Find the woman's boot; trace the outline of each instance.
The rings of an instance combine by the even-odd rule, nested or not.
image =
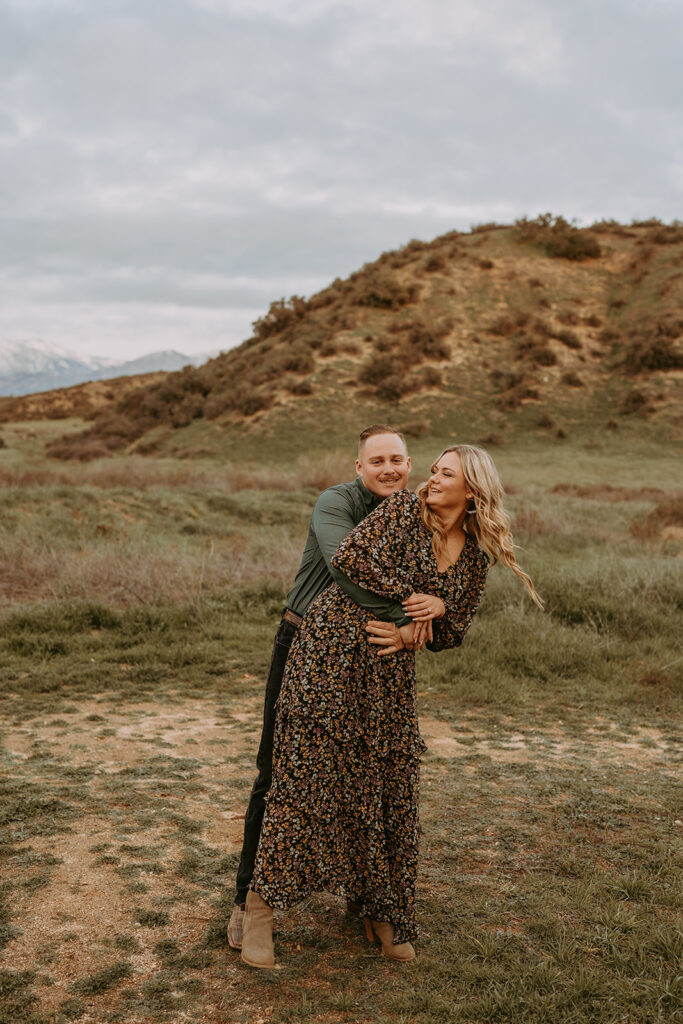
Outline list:
[[[241,960],[252,967],[261,968],[273,968],[275,963],[272,933],[273,927],[273,911],[263,900],[260,896],[252,891],[248,891],[246,900],[241,951]]]
[[[394,929],[390,923],[375,921],[364,917],[364,923],[368,939],[372,942],[376,940],[380,942],[383,954],[388,958],[401,962],[407,962],[415,959],[416,953],[411,943],[407,942],[393,945]]]

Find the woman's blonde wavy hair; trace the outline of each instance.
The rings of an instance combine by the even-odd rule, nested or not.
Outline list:
[[[499,560],[522,580],[535,603],[542,608],[542,603],[529,576],[519,566],[516,560],[512,535],[510,531],[510,517],[505,510],[502,503],[504,492],[497,470],[489,454],[483,449],[469,445],[455,445],[445,449],[435,462],[451,451],[457,453],[460,459],[466,483],[473,496],[472,501],[463,525],[463,530],[474,539],[478,546],[490,554],[495,564]],[[416,491],[421,503],[423,521],[432,534],[432,543],[435,556],[445,552],[447,539],[445,530],[438,517],[427,505],[428,482],[424,482]]]

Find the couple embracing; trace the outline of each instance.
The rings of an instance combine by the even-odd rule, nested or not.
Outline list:
[[[266,689],[263,730],[257,760],[258,773],[245,817],[244,842],[237,877],[235,905],[228,928],[228,941],[251,967],[273,968],[272,907],[288,908],[313,892],[325,890],[346,896],[349,908],[363,917],[368,938],[379,942],[385,955],[396,962],[415,958],[415,890],[418,856],[418,782],[422,750],[415,705],[415,651],[425,646],[434,652],[460,644],[477,609],[490,562],[499,560],[521,578],[534,600],[539,601],[530,579],[517,565],[499,478],[489,454],[468,444],[449,447],[434,462],[429,480],[414,493],[405,490],[411,465],[402,433],[378,423],[360,433],[355,481],[327,489],[316,502],[302,559],[277,632]]]

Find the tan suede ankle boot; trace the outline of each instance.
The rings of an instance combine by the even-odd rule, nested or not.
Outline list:
[[[260,896],[252,891],[248,891],[246,900],[241,951],[241,960],[252,967],[268,969],[274,967],[275,963],[272,933],[273,927],[273,911],[263,900]]]
[[[411,943],[407,942],[393,945],[394,929],[390,923],[380,922],[364,918],[364,923],[368,940],[374,943],[375,939],[381,944],[383,954],[388,958],[400,962],[407,962],[415,959],[416,953]]]

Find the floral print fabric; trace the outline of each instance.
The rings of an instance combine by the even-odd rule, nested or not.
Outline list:
[[[418,797],[420,756],[424,748],[419,732],[415,701],[415,657],[411,651],[381,657],[368,641],[364,626],[370,617],[334,583],[311,604],[292,643],[280,694],[275,735],[273,775],[255,867],[253,887],[270,906],[289,907],[315,890],[338,892],[360,905],[363,915],[393,924],[396,944],[415,938],[415,887],[419,838]],[[390,496],[348,535],[333,558],[333,564],[358,585],[393,600],[403,600],[414,591],[436,594],[445,602],[446,616],[434,624],[434,651],[459,644],[471,622],[485,582],[489,559],[468,536],[459,560],[442,574],[438,571],[429,533],[421,520],[419,498],[406,490]]]

